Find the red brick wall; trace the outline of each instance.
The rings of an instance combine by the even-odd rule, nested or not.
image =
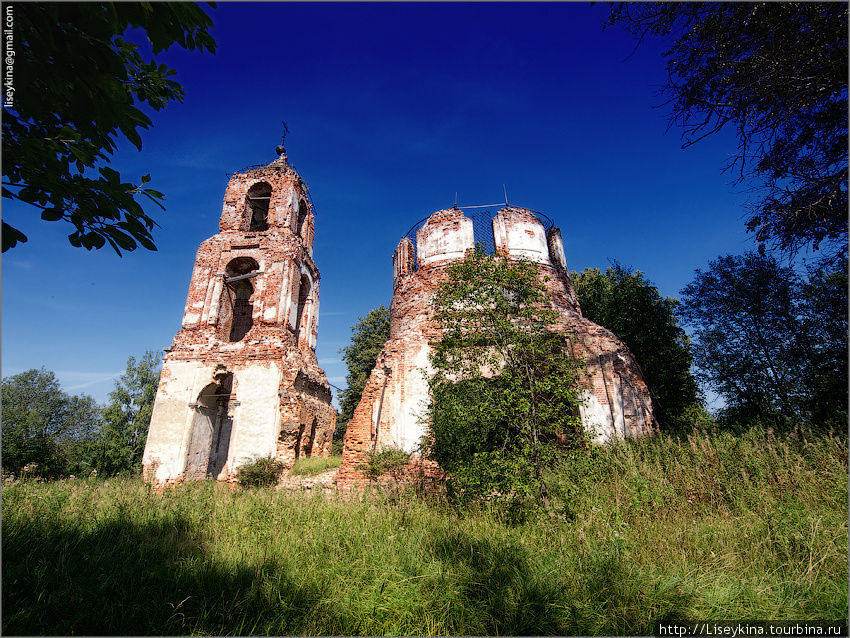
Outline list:
[[[282,313],[281,302],[290,303],[304,269],[313,280],[310,296],[311,303],[318,304],[319,272],[312,258],[314,218],[303,181],[282,157],[268,166],[232,175],[227,187],[219,226],[220,232],[202,243],[196,255],[181,327],[166,355],[166,360],[196,360],[211,366],[222,364],[231,372],[249,363],[278,362],[285,369],[279,390],[281,426],[275,455],[288,462],[294,459],[296,443],[300,454],[328,455],[336,418],[325,373],[319,366],[308,335],[315,334],[318,316],[312,317],[311,324],[302,327],[300,340],[289,323],[289,313]],[[250,298],[253,326],[238,343],[230,343],[222,330],[222,304],[227,305],[224,274],[228,264],[238,257],[250,257],[258,263],[259,275],[249,279],[254,291]],[[248,190],[259,181],[271,185],[267,230],[251,232],[246,231],[249,211],[245,201]],[[297,434],[300,428],[311,431],[316,423],[312,446],[305,440],[298,441]],[[300,235],[296,233],[299,208],[303,213],[306,205],[306,213]],[[152,469],[145,468],[146,476]]]
[[[377,438],[382,442],[400,415],[392,413],[392,405],[404,404],[407,385],[402,376],[422,373],[409,363],[413,354],[424,345],[439,340],[439,329],[432,317],[430,304],[436,288],[445,278],[445,268],[450,261],[420,262],[417,271],[412,268],[412,247],[408,239],[402,239],[394,256],[394,292],[390,310],[390,338],[381,352],[345,434],[342,463],[337,476],[337,485],[344,490],[368,484],[368,479],[357,467],[376,446],[374,418],[383,393],[385,404],[381,407]],[[651,401],[640,370],[624,343],[609,331],[582,317],[573,286],[559,257],[549,254],[539,266],[540,275],[560,319],[550,329],[571,334],[575,354],[586,359],[588,375],[586,386],[603,405],[608,405],[615,381],[621,386],[635,389],[633,403],[639,405],[639,410],[623,410],[630,435],[651,434],[654,428]],[[430,239],[429,233],[451,233],[453,228],[460,227],[458,219],[464,215],[458,209],[448,209],[434,214],[418,233],[419,241]],[[503,220],[508,231],[513,221],[525,223],[537,219],[528,211],[512,208],[503,213]],[[547,253],[552,250],[553,240],[551,230],[545,247]],[[387,402],[385,386],[391,390],[393,401]]]

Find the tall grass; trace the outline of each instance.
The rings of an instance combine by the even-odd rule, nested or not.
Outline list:
[[[847,441],[833,437],[780,439],[754,433],[742,436],[695,436],[683,441],[661,438],[609,447],[577,459],[551,481],[571,505],[566,515],[508,527],[486,512],[464,514],[414,497],[376,495],[348,501],[262,489],[232,491],[214,483],[191,484],[157,495],[135,480],[7,484],[3,492],[3,634],[244,634],[287,635],[651,634],[654,622],[670,619],[842,619],[847,613]]]
[[[339,467],[341,463],[341,455],[334,455],[327,457],[304,457],[296,460],[289,472],[290,475],[301,476],[307,476],[319,474],[327,470]]]

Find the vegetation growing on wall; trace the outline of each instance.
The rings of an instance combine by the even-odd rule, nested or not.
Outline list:
[[[251,462],[240,466],[237,471],[236,475],[238,484],[243,488],[260,487],[269,487],[276,484],[285,468],[284,463],[275,460],[271,458],[258,458]]]
[[[571,356],[566,335],[546,330],[557,319],[534,263],[476,251],[447,268],[447,280],[439,286],[433,301],[434,314],[442,330],[441,342],[434,344],[430,358],[435,373],[429,381],[432,399],[430,411],[430,455],[449,474],[448,485],[452,498],[464,503],[488,500],[512,515],[519,515],[528,505],[551,505],[545,474],[566,448],[584,445],[585,438],[579,414],[581,363]]]

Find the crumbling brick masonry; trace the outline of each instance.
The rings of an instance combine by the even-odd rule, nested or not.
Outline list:
[[[196,257],[181,329],[166,352],[143,460],[144,478],[158,485],[205,478],[232,480],[239,466],[260,457],[273,457],[291,466],[299,456],[329,456],[336,416],[327,379],[316,358],[319,272],[313,260],[314,216],[302,179],[287,163],[282,147],[280,157],[268,165],[232,174],[226,190],[218,234],[202,243]]]
[[[555,329],[569,333],[572,353],[585,359],[588,373],[584,402],[580,409],[583,424],[600,442],[625,437],[646,435],[654,431],[653,412],[648,390],[636,362],[624,343],[608,330],[582,317],[574,289],[567,272],[562,239],[558,228],[548,227],[530,210],[506,205],[476,231],[471,220],[459,208],[437,211],[412,235],[401,240],[393,256],[394,289],[390,312],[390,337],[379,356],[345,435],[342,464],[337,476],[337,484],[344,489],[366,483],[365,475],[358,467],[370,451],[394,446],[414,453],[426,428],[430,344],[440,340],[440,331],[432,316],[431,301],[437,287],[446,277],[446,266],[472,250],[476,242],[483,240],[485,247],[510,257],[523,257],[535,261],[560,319]]]

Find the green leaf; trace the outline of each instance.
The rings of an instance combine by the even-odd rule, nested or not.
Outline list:
[[[15,103],[18,110],[3,112],[3,150],[16,161],[4,163],[4,180],[22,188],[18,194],[4,189],[3,196],[49,209],[42,218],[57,221],[55,209],[67,211],[64,218],[77,228],[69,237],[71,244],[83,248],[82,237],[94,224],[112,224],[129,214],[138,214],[141,196],[159,203],[164,197],[156,191],[146,193],[122,182],[119,173],[108,165],[122,135],[139,149],[142,143],[141,130],[153,124],[142,108],[160,109],[183,95],[182,86],[163,75],[173,71],[159,59],[143,60],[136,45],[126,40],[125,33],[131,27],[148,34],[158,51],[175,44],[198,48],[201,41],[214,45],[208,32],[213,23],[200,7],[190,4],[150,3],[145,9],[134,3],[100,4],[70,3],[26,3],[16,12],[15,39],[22,43],[38,42],[38,46],[26,46],[26,98]],[[131,246],[123,235],[105,238],[120,255],[122,245]],[[7,229],[3,244],[6,249],[25,239]],[[88,167],[96,170],[103,180],[84,177]],[[90,236],[85,242],[92,247],[105,244]],[[146,185],[150,178],[147,174],[141,183]],[[67,78],[75,78],[70,86]]]
[[[63,212],[56,208],[50,208],[44,210],[41,214],[41,219],[48,221],[57,221],[63,218]]]
[[[3,221],[2,224],[2,252],[5,252],[20,242],[22,243],[27,241],[27,237],[22,232]]]
[[[152,240],[145,236],[140,234],[135,236],[136,238],[143,247],[151,251],[157,251],[157,247],[155,245]]]
[[[116,171],[109,167],[102,167],[98,169],[100,174],[110,182],[120,183],[120,174]]]
[[[108,237],[115,241],[116,244],[125,250],[130,251],[134,250],[136,248],[136,244],[132,237],[122,232],[115,227],[111,226],[104,229],[108,236]]]
[[[142,141],[140,136],[134,127],[132,125],[128,126],[122,126],[121,129],[130,142],[134,144],[138,150],[142,150]]]

